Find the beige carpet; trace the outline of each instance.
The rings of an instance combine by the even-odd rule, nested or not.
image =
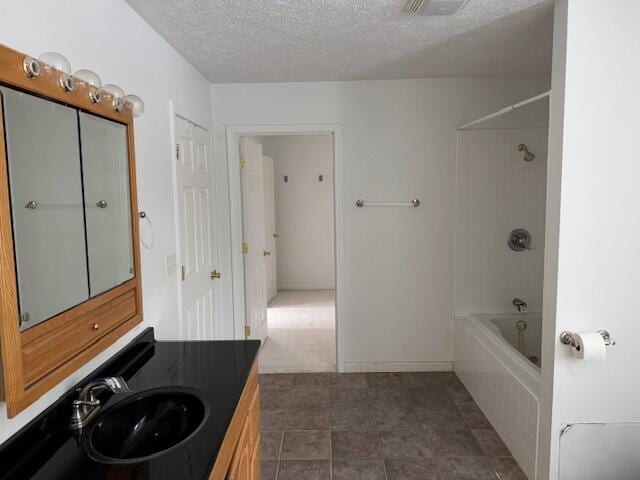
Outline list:
[[[268,337],[260,355],[260,373],[287,373],[328,372],[335,371],[335,291],[282,291],[269,303],[267,315]]]

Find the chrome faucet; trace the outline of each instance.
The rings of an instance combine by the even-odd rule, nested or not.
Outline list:
[[[515,306],[518,313],[523,313],[527,312],[528,304],[522,300],[518,298],[514,298],[512,302],[514,306]]]
[[[84,387],[80,389],[78,399],[74,400],[72,404],[72,415],[69,424],[69,428],[73,430],[80,430],[87,425],[90,420],[95,416],[100,407],[100,400],[96,399],[96,394],[101,391],[108,390],[115,394],[120,393],[126,393],[132,391],[122,377],[107,377],[97,379],[90,382]]]

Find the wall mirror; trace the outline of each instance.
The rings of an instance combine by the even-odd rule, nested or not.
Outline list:
[[[20,329],[25,330],[133,278],[133,255],[129,184],[127,135],[126,126],[115,122],[15,90],[0,87],[2,97],[14,238]]]
[[[24,66],[34,59],[0,45],[0,267],[0,353],[2,364],[1,391],[11,417],[33,402],[48,390],[106,348],[142,320],[141,302],[132,104],[117,101],[107,92],[102,92],[102,98],[96,101],[92,86],[76,79],[72,90],[60,82],[63,73],[43,64],[36,75]]]
[[[84,193],[84,206],[86,218],[86,235],[89,278],[89,295],[93,297],[127,281],[133,277],[133,254],[128,165],[127,133],[126,126],[91,114],[80,112],[79,117]]]
[[[75,110],[38,97],[1,87],[9,177],[19,308],[19,321],[21,331],[89,299],[87,266],[85,250],[85,232],[82,202],[82,180],[77,115]]]

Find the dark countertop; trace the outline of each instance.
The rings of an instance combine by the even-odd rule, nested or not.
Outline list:
[[[77,395],[74,388],[29,424],[0,446],[0,479],[87,480],[112,479],[116,480],[208,479],[222,442],[259,349],[260,341],[227,341],[163,342],[155,341],[152,329],[147,329],[128,346],[82,381],[78,387],[97,377],[108,376],[123,376],[134,393],[100,397],[106,407],[144,390],[157,387],[180,386],[195,388],[209,405],[209,417],[195,435],[179,446],[154,459],[135,465],[109,465],[97,463],[88,458],[73,432],[65,428],[71,412],[70,403]]]

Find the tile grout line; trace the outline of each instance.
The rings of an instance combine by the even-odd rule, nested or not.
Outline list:
[[[277,480],[279,475],[281,458],[281,454],[283,445],[284,437],[284,426],[283,429],[281,433],[281,438],[280,445],[278,451],[277,459],[275,476],[274,480]]]
[[[366,389],[367,391],[367,400],[369,407],[369,413],[371,417],[376,430],[377,439],[379,452],[382,463],[385,479],[388,480],[388,474],[386,466],[386,461],[384,457],[383,451],[382,440],[380,433],[373,410],[371,399],[370,388],[365,374]]]
[[[276,470],[274,480],[277,480],[280,472],[280,468],[281,456],[283,447],[284,439],[284,435],[286,420],[288,413],[289,407],[288,402],[284,410],[285,410],[285,416],[283,420],[281,435],[281,439],[277,457]],[[290,390],[289,393],[290,395]]]
[[[327,382],[329,393],[329,476],[330,480],[333,480],[333,452],[332,435],[333,405],[332,396],[331,381],[332,379],[330,374],[327,374]]]
[[[333,480],[333,456],[332,447],[333,449],[332,442],[332,409],[331,396],[330,396],[329,403],[329,476],[330,480]],[[329,391],[331,395],[330,385],[329,387]]]

